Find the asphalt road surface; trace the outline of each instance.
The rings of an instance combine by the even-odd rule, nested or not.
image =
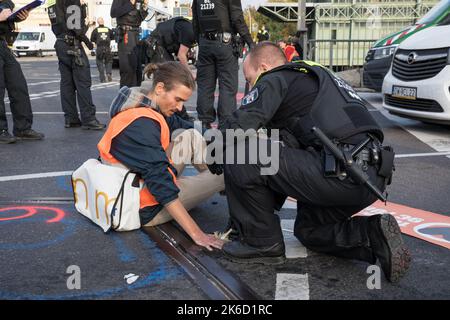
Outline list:
[[[179,266],[163,253],[153,241],[142,231],[106,234],[75,211],[73,204],[50,202],[56,199],[71,198],[70,173],[88,159],[97,157],[96,146],[103,132],[85,131],[78,128],[65,129],[60,103],[59,86],[60,80],[55,57],[41,58],[20,58],[20,62],[27,80],[34,113],[34,129],[46,134],[45,140],[0,146],[0,299],[207,299],[207,297]],[[413,256],[412,265],[407,275],[398,284],[389,284],[382,275],[379,288],[370,289],[367,282],[371,274],[367,264],[315,253],[305,249],[292,236],[290,230],[297,211],[287,205],[280,213],[287,240],[294,251],[287,263],[281,266],[241,265],[226,261],[218,251],[211,255],[225,268],[235,273],[263,299],[450,299],[450,250],[413,237],[404,236]],[[389,188],[389,201],[450,217],[450,158],[445,152],[450,152],[450,127],[430,125],[389,115],[381,107],[381,94],[361,93],[370,105],[370,111],[385,130],[386,139],[402,157],[397,158],[394,182]],[[227,219],[227,206],[225,197],[218,195],[190,212],[204,230],[211,232],[224,229]],[[95,62],[91,59],[91,72],[93,76],[92,94],[100,122],[108,122],[109,106],[119,87],[118,69],[114,69],[113,83],[99,83]],[[70,286],[73,270],[79,270],[81,277],[80,288]],[[187,104],[189,111],[195,111],[195,93]],[[244,83],[241,75],[239,92],[243,93]]]

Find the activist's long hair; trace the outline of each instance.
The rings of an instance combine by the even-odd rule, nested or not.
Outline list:
[[[158,82],[162,82],[166,90],[169,91],[173,89],[177,85],[183,85],[192,90],[195,90],[195,81],[190,70],[184,65],[180,63],[172,61],[161,63],[151,63],[146,66],[144,70],[144,73],[147,78],[153,77],[152,92],[155,88]]]

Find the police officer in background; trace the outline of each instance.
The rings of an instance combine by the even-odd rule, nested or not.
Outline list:
[[[14,42],[15,38],[13,35],[14,23],[24,21],[28,16],[28,12],[24,12],[18,15],[15,21],[6,21],[14,8],[14,3],[9,0],[0,0],[0,143],[14,143],[17,139],[38,140],[44,138],[44,135],[31,129],[33,117],[27,84],[20,65],[15,58],[8,46]],[[9,90],[8,91],[14,126],[13,131],[14,137],[8,131],[8,127],[5,104],[5,90]]]
[[[148,0],[114,0],[111,7],[111,17],[117,19],[119,67],[120,67],[120,87],[126,86],[129,87],[139,86],[142,80],[142,68],[138,43],[139,29],[142,22],[148,14],[147,9]]]
[[[219,90],[218,111],[219,125],[236,110],[236,96],[238,88],[238,59],[240,55],[239,48],[239,40],[236,35],[237,33],[252,48],[253,42],[244,19],[240,0],[193,0],[192,6],[194,34],[198,35],[199,53],[197,65],[197,84],[198,88],[197,101],[197,107],[198,117],[205,127],[209,127],[216,119],[216,111],[214,107],[214,95],[217,78],[219,82]]]
[[[60,87],[62,108],[64,113],[66,128],[79,127],[88,130],[101,130],[105,128],[105,125],[100,123],[96,118],[96,108],[93,103],[91,91],[91,78],[89,61],[82,45],[83,41],[91,51],[94,47],[85,34],[88,28],[85,22],[87,15],[87,6],[83,0],[52,0],[47,1],[48,9],[48,13],[51,23],[53,32],[57,39],[55,44],[55,48],[59,63],[59,69],[61,76],[61,82]],[[78,99],[80,114],[79,118],[76,104]]]
[[[388,280],[394,282],[399,280],[409,267],[410,257],[402,239],[399,227],[394,217],[387,214],[371,216],[352,216],[376,201],[392,177],[394,153],[390,147],[382,146],[383,132],[368,111],[362,100],[351,87],[328,70],[318,64],[304,61],[286,64],[286,58],[281,49],[271,42],[261,42],[251,51],[244,62],[244,75],[253,88],[243,100],[242,105],[225,123],[221,129],[258,129],[263,126],[269,129],[270,136],[278,128],[283,145],[276,151],[274,142],[264,140],[271,149],[272,166],[277,170],[268,175],[261,175],[262,164],[226,164],[224,168],[226,192],[231,218],[239,237],[223,246],[223,253],[233,261],[247,263],[279,264],[285,262],[285,250],[279,217],[273,212],[280,209],[287,196],[297,199],[297,215],[293,233],[308,249],[345,258],[363,260],[373,265],[378,259]],[[257,150],[249,150],[247,144],[246,155]],[[338,160],[343,153],[345,161]],[[210,170],[215,171],[218,166],[212,166]],[[275,161],[279,164],[278,168],[273,165]]]
[[[187,55],[190,49],[195,45],[196,39],[193,28],[192,23],[188,20],[182,17],[176,17],[159,23],[156,28],[147,39],[147,56],[150,63],[157,63],[169,61],[174,61],[175,57],[184,65],[188,66],[188,59]]]
[[[96,49],[95,53],[96,57],[96,62],[98,69],[101,83],[107,82],[112,82],[112,65],[113,59],[111,51],[111,42],[114,38],[114,32],[109,28],[104,26],[104,21],[101,17],[97,19],[98,27],[94,29],[91,35],[91,42],[96,45]]]

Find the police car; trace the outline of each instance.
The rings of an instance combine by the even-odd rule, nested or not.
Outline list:
[[[450,124],[450,17],[436,26],[424,30],[407,39],[401,43],[395,53],[392,65],[384,80],[382,89],[383,97],[383,107],[391,113],[399,116],[417,119],[427,122]]]

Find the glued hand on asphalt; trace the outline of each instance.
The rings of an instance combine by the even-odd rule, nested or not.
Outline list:
[[[222,249],[224,242],[223,240],[217,239],[214,235],[202,233],[202,235],[201,235],[195,239],[194,240],[197,245],[204,247],[210,251],[212,251],[214,247],[215,248],[218,249]]]

